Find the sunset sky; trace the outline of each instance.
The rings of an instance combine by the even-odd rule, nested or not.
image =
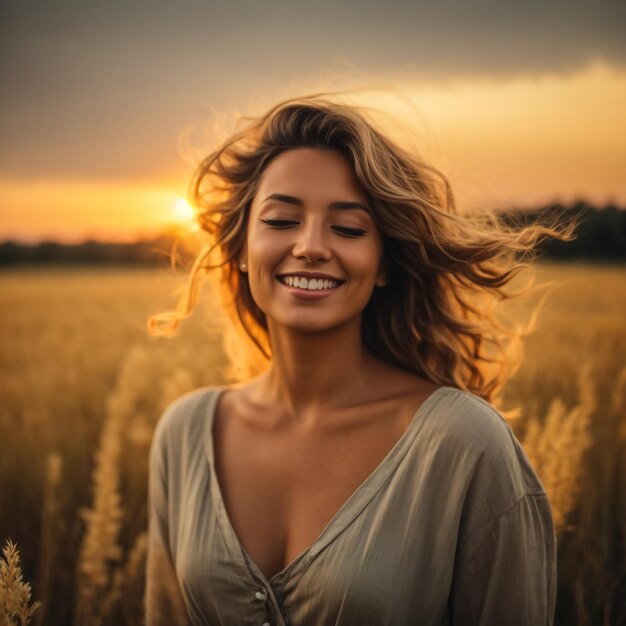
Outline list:
[[[450,179],[460,207],[501,207],[583,199],[598,204],[626,202],[626,3],[610,2],[402,1],[292,1],[282,0],[214,2],[190,0],[66,1],[0,0],[0,238],[34,242],[45,238],[71,242],[85,239],[128,240],[189,219],[181,204],[194,163],[207,147],[214,119],[220,119],[225,130],[235,114],[256,115],[279,99],[325,89],[380,87],[355,94],[352,101],[389,111],[415,128],[414,146]]]

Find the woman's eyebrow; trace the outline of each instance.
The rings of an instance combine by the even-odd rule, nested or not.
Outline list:
[[[368,206],[356,201],[336,201],[330,203],[327,207],[331,210],[343,210],[358,209],[366,211],[368,213],[372,213]],[[274,200],[300,207],[304,205],[303,201],[296,197],[284,194],[274,193],[265,198],[264,203],[270,200]]]

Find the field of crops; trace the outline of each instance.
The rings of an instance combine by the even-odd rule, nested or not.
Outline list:
[[[23,268],[0,272],[0,544],[10,538],[17,546],[24,578],[32,587],[32,600],[43,603],[33,614],[32,623],[59,626],[141,624],[145,555],[147,455],[154,425],[164,407],[183,392],[204,385],[225,383],[228,379],[222,335],[224,320],[208,285],[193,316],[184,322],[175,339],[150,338],[145,328],[148,315],[174,305],[182,277],[165,270]],[[626,267],[545,264],[538,267],[538,279],[559,281],[545,305],[534,334],[527,340],[524,364],[506,387],[505,404],[522,406],[523,416],[511,423],[549,492],[557,523],[559,543],[557,626],[626,624],[626,338]],[[523,318],[524,308],[514,311]]]

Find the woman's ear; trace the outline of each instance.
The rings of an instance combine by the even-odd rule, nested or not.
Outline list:
[[[376,282],[375,281],[376,286],[381,287],[385,286],[388,282],[388,266],[387,262],[384,257],[379,266]]]

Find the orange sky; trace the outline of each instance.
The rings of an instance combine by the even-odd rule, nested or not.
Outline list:
[[[450,177],[460,208],[481,204],[494,207],[512,204],[531,205],[554,200],[569,201],[580,198],[600,204],[613,201],[626,206],[626,70],[597,61],[571,73],[540,73],[525,77],[467,78],[435,83],[394,77],[393,85],[411,100],[414,110],[395,98],[364,94],[354,100],[389,111],[414,124],[422,155]],[[0,176],[1,219],[0,239],[15,238],[26,241],[50,238],[71,242],[89,237],[110,240],[129,240],[142,233],[153,233],[169,224],[183,220],[175,211],[177,200],[184,195],[191,168],[173,149],[168,173],[133,178],[69,176]],[[265,106],[282,97],[296,95],[287,88],[256,99]],[[301,82],[304,91],[318,84]],[[243,112],[260,113],[261,108]]]

